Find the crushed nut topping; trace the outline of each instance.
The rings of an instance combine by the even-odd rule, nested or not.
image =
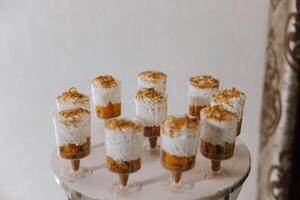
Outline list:
[[[197,75],[199,76],[194,76],[189,78],[189,80],[190,84],[194,86],[194,87],[201,88],[218,88],[219,86],[219,80],[218,80],[213,77],[209,75]]]
[[[111,129],[118,130],[122,131],[122,129],[130,128],[135,129],[141,129],[142,127],[142,126],[135,122],[131,120],[124,118],[113,118],[105,121],[105,127]]]
[[[61,95],[56,98],[63,101],[82,102],[83,103],[89,101],[89,97],[88,96],[81,93],[74,87],[70,87],[67,91],[64,91]]]
[[[141,77],[145,77],[153,79],[158,79],[165,78],[166,76],[166,74],[162,72],[158,71],[146,71],[142,72],[137,76]]]
[[[161,103],[166,100],[166,97],[161,94],[161,93],[157,91],[153,88],[143,88],[139,90],[138,89],[136,96],[137,99],[142,100],[149,99],[156,103]]]
[[[95,78],[92,82],[94,82],[95,83],[101,87],[106,88],[113,87],[118,85],[117,81],[113,76],[109,75],[102,75],[104,76],[99,76]]]
[[[63,116],[61,117],[68,118],[77,117],[82,114],[89,114],[90,112],[86,109],[80,107],[78,108],[74,108],[63,110],[59,112],[58,111],[58,115]]]
[[[190,117],[187,115],[180,116],[170,115],[172,116],[168,116],[162,123],[162,128],[165,130],[163,131],[165,134],[169,134],[171,136],[175,133],[183,128],[193,129],[198,128],[199,124],[199,122],[198,118]]]
[[[226,109],[223,106],[219,105],[216,105],[212,106],[208,106],[205,108],[201,110],[201,114],[203,114],[208,118],[220,121],[224,121],[232,119],[238,116],[237,115],[237,114]]]
[[[227,89],[220,91],[216,92],[213,96],[213,100],[218,101],[230,102],[231,99],[237,97],[235,98],[239,98],[243,96],[244,98],[245,94],[244,93],[240,91],[233,87],[234,88],[228,89]]]

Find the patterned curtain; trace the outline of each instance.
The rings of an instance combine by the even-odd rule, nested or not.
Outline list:
[[[300,95],[300,80],[299,76],[300,52],[300,0],[271,0],[271,5],[269,19],[269,24],[265,78],[262,110],[261,127],[261,137],[259,158],[258,179],[258,200],[300,200],[300,161],[299,157],[300,147],[300,123],[299,119]]]

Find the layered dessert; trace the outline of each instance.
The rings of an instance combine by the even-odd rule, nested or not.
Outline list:
[[[60,110],[70,107],[82,107],[88,109],[90,109],[89,97],[88,96],[84,94],[79,92],[75,87],[70,87],[69,89],[65,91],[60,95],[56,98],[57,109]]]
[[[188,100],[189,106],[189,114],[196,117],[199,117],[201,109],[205,107],[210,105],[212,95],[217,91],[218,91],[219,85],[219,81],[213,77],[209,75],[197,75],[189,78]]]
[[[226,109],[220,105],[216,105],[214,106],[209,106],[201,110],[200,124],[201,140],[200,138],[201,143],[200,147],[202,155],[208,159],[212,160],[212,171],[216,172],[220,171],[220,161],[228,159],[232,157],[234,152],[236,133],[238,122],[237,114]]]
[[[167,116],[167,97],[153,88],[143,88],[139,90],[138,89],[135,100],[136,108],[136,117],[143,123],[144,127],[144,136],[149,138],[150,147],[153,149],[155,148],[157,143],[157,139],[160,135],[160,122],[166,118]]]
[[[106,75],[104,76],[99,76],[93,80],[91,85],[93,100],[96,112],[98,118],[105,119],[116,117],[120,115],[121,113],[121,89],[120,82],[112,76],[110,75]]]
[[[233,88],[220,91],[216,92],[213,96],[211,101],[211,105],[221,105],[227,109],[233,112],[236,112],[238,116],[238,120],[239,120],[237,131],[237,135],[240,135],[242,123],[243,113],[245,103],[246,95],[242,92],[233,87]]]
[[[143,131],[142,126],[135,122],[131,120],[124,118],[113,118],[105,121],[105,140],[107,168],[111,171],[119,174],[120,179],[120,183],[123,187],[127,185],[128,175],[139,170],[141,166],[141,160],[143,137]]]
[[[79,159],[86,157],[90,152],[91,141],[90,140],[91,135],[90,118],[90,112],[84,108],[77,107],[73,108],[69,108],[58,112],[55,116],[54,120],[55,124],[56,140],[58,146],[58,150],[59,156],[65,159],[69,159],[73,161],[72,164],[73,168],[75,171],[79,169]]]
[[[186,115],[182,116],[170,116],[165,119],[162,123],[161,128],[161,146],[162,144],[161,153],[161,163],[163,167],[171,171],[172,171],[173,179],[175,183],[179,182],[181,177],[181,173],[191,169],[195,166],[197,149],[198,145],[199,135],[199,121],[191,118]]]
[[[143,71],[145,72],[141,72],[138,76],[138,85],[139,89],[144,88],[153,88],[157,91],[163,94],[167,93],[166,92],[166,88],[167,76],[165,73],[158,71]]]

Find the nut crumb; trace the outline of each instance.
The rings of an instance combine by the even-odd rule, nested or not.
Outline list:
[[[93,82],[100,86],[101,87],[106,88],[113,87],[118,85],[117,80],[111,75],[101,75],[103,76],[99,76],[95,78],[92,82]]]
[[[209,75],[198,75],[196,76],[190,77],[189,80],[190,84],[194,86],[194,87],[201,88],[218,88],[219,86],[219,80],[218,80],[213,77]]]
[[[160,71],[144,71],[142,72],[137,76],[141,77],[145,77],[153,79],[159,79],[166,78],[166,74]]]
[[[135,122],[131,120],[124,118],[113,118],[105,121],[105,127],[111,129],[122,131],[122,129],[129,128],[131,128],[137,130],[142,128],[142,126]]]
[[[242,92],[238,90],[234,87],[230,88],[232,89],[227,89],[220,91],[216,92],[213,96],[213,100],[218,101],[216,102],[223,101],[227,103],[231,101],[230,100],[233,98],[236,98],[245,97],[245,94]]]
[[[60,111],[59,113],[58,111],[58,115],[59,115],[65,118],[70,118],[78,116],[82,114],[89,114],[90,112],[86,109],[79,107],[77,108],[72,108]]]
[[[74,87],[70,87],[68,90],[64,91],[61,95],[56,98],[59,100],[66,101],[79,102],[84,103],[88,101],[89,101],[89,97],[88,96],[81,93]]]
[[[226,109],[223,106],[219,105],[215,105],[213,106],[208,106],[201,110],[201,115],[203,114],[208,118],[220,121],[225,121],[230,120],[238,116],[237,115],[237,114]]]
[[[157,91],[153,88],[143,88],[139,90],[138,89],[136,96],[137,99],[142,100],[148,99],[151,100],[156,103],[161,103],[165,101],[166,99],[166,97],[161,94],[161,93]]]
[[[164,133],[169,135],[172,136],[178,131],[185,127],[189,129],[194,129],[198,128],[199,124],[199,120],[198,119],[193,117],[189,117],[188,115],[179,116],[171,115],[172,116],[168,116],[162,123],[162,128],[164,129]]]

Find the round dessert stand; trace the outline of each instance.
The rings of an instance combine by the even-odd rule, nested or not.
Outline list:
[[[215,200],[227,199],[232,200],[236,199],[241,189],[244,182],[247,178],[250,171],[250,167],[251,161],[250,154],[246,146],[237,138],[235,152],[233,158],[222,162],[222,166],[230,173],[224,177],[220,176],[212,176],[209,170],[210,165],[210,161],[202,156],[200,152],[197,153],[197,159],[195,168],[187,172],[184,172],[182,178],[187,181],[195,183],[193,189],[182,193],[173,193],[162,190],[162,182],[171,177],[171,173],[160,165],[159,153],[152,155],[143,152],[141,169],[135,173],[129,175],[129,180],[137,181],[142,187],[141,192],[120,198],[122,199],[141,200],[165,199],[180,200],[184,199]],[[74,200],[80,199],[89,200],[98,200],[121,199],[110,194],[113,182],[118,181],[118,175],[107,170],[105,164],[105,149],[103,141],[104,132],[102,126],[97,127],[93,127],[92,134],[94,144],[92,146],[91,154],[87,157],[81,160],[81,165],[89,168],[93,171],[91,175],[72,183],[65,180],[62,176],[63,171],[70,166],[70,161],[59,158],[56,151],[54,151],[51,162],[55,177],[56,182],[64,189],[69,199]]]

